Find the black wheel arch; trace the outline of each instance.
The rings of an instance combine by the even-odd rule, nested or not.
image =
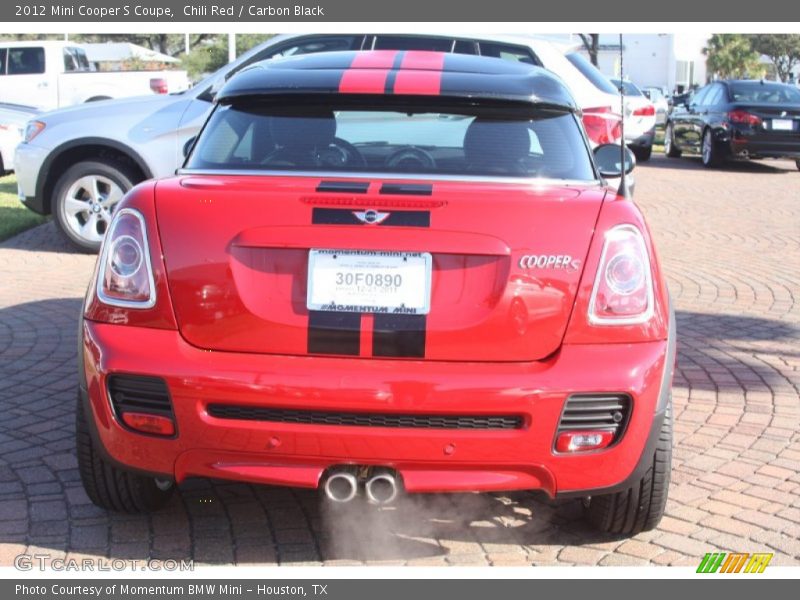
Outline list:
[[[139,153],[126,144],[106,138],[98,137],[85,137],[71,140],[60,145],[53,149],[42,164],[37,179],[35,196],[38,200],[41,214],[50,214],[52,210],[52,195],[56,183],[60,176],[65,170],[73,165],[86,160],[127,162],[141,175],[141,179],[137,183],[153,177],[151,169]]]

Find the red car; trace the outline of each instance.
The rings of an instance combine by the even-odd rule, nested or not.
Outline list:
[[[560,79],[540,68],[492,58],[412,51],[319,54],[255,64],[231,79],[217,96],[215,108],[176,177],[139,184],[119,206],[104,243],[83,312],[77,439],[81,477],[91,499],[103,508],[149,512],[166,502],[176,483],[193,476],[320,489],[329,502],[347,502],[362,494],[377,505],[393,501],[399,493],[542,490],[552,497],[584,497],[589,519],[603,530],[628,534],[655,527],[665,510],[671,455],[670,391],[675,351],[674,320],[664,279],[645,222],[636,206],[606,185],[603,177],[620,177],[623,163],[620,146],[601,146],[592,153],[574,101]]]

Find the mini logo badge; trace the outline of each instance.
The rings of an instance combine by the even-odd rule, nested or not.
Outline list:
[[[389,217],[391,213],[380,212],[372,209],[364,211],[353,211],[353,214],[363,223],[371,225],[372,224],[380,224]]]

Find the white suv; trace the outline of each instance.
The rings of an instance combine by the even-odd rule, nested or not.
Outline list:
[[[107,228],[115,206],[127,190],[140,181],[171,175],[183,161],[184,147],[197,133],[211,109],[215,92],[233,74],[248,64],[270,58],[324,51],[371,49],[428,50],[492,56],[542,66],[557,74],[568,86],[582,112],[585,128],[593,146],[620,140],[619,118],[612,98],[596,90],[589,80],[564,57],[565,49],[545,40],[529,36],[501,35],[467,37],[456,35],[340,34],[292,35],[277,36],[254,48],[187,91],[178,94],[124,99],[68,108],[46,114],[28,124],[24,141],[17,149],[15,164],[21,201],[34,211],[44,214],[53,213],[60,229],[76,247],[97,251]]]

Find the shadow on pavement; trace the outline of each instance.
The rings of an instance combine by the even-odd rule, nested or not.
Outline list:
[[[710,390],[741,392],[757,389],[775,391],[792,385],[784,375],[770,363],[795,352],[800,343],[800,326],[787,321],[742,315],[704,313],[678,310],[676,314],[678,335],[678,369],[689,379],[688,383],[691,387]]]
[[[698,171],[707,173],[711,176],[716,173],[733,172],[763,174],[783,174],[796,173],[797,169],[793,162],[787,161],[763,160],[744,160],[726,161],[718,167],[713,169],[708,169],[703,166],[699,155],[684,154],[681,158],[669,158],[662,154],[654,154],[651,159],[637,164],[637,169],[665,169]]]

